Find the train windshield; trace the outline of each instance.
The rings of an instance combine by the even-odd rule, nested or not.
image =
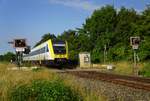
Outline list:
[[[58,42],[54,41],[56,42],[53,41],[53,45],[54,53],[57,54],[66,54],[66,45],[64,41],[56,41]]]

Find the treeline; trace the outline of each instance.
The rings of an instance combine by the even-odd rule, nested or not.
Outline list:
[[[0,60],[1,62],[4,61],[10,62],[13,61],[11,62],[15,61],[16,57],[16,55],[15,54],[11,52],[7,52],[6,54],[2,55],[0,55]]]
[[[107,51],[107,61],[117,61],[124,60],[131,61],[133,57],[133,51],[131,46],[130,45],[130,37],[133,36],[139,36],[141,39],[139,50],[137,51],[139,59],[142,61],[149,60],[150,58],[150,6],[147,6],[147,7],[144,11],[140,13],[133,9],[128,9],[124,7],[122,7],[119,11],[112,6],[108,5],[106,6],[101,8],[94,11],[91,17],[87,18],[85,22],[81,28],[77,28],[76,30],[71,30],[65,31],[60,35],[57,36],[57,37],[52,34],[46,34],[43,36],[41,41],[36,44],[39,44],[45,41],[50,38],[59,40],[59,39],[63,40],[67,40],[69,45],[69,53],[70,59],[74,60],[78,60],[78,53],[86,51],[91,53],[92,61],[92,62],[96,63],[103,62],[104,52],[104,47]]]

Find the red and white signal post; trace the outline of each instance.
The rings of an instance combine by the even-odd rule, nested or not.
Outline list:
[[[22,59],[23,53],[24,52],[26,47],[27,47],[26,43],[26,39],[14,39],[13,42],[13,46],[15,49],[17,57],[16,60],[17,58],[17,63],[19,67],[20,67],[22,63]]]

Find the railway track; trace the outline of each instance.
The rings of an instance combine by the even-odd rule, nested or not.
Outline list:
[[[122,85],[130,87],[137,89],[140,89],[150,91],[150,78],[137,77],[129,76],[119,75],[115,74],[103,73],[95,71],[66,71],[66,73],[68,73],[72,75],[78,76],[78,77],[90,79],[95,80],[99,80],[109,82],[116,84]]]

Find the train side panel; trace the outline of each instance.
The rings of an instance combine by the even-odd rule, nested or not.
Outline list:
[[[31,52],[23,57],[23,61],[35,61],[44,62],[48,63],[48,61],[51,62],[49,61],[53,62],[51,61],[55,62],[60,61],[64,62],[64,60],[67,61],[68,59],[68,44],[66,40],[63,44],[65,46],[63,47],[62,48],[62,44],[60,44],[54,43],[51,39],[47,41],[31,50]],[[60,52],[62,51],[66,51],[64,53]],[[61,51],[57,53],[56,51]],[[54,46],[57,45],[57,47]]]

